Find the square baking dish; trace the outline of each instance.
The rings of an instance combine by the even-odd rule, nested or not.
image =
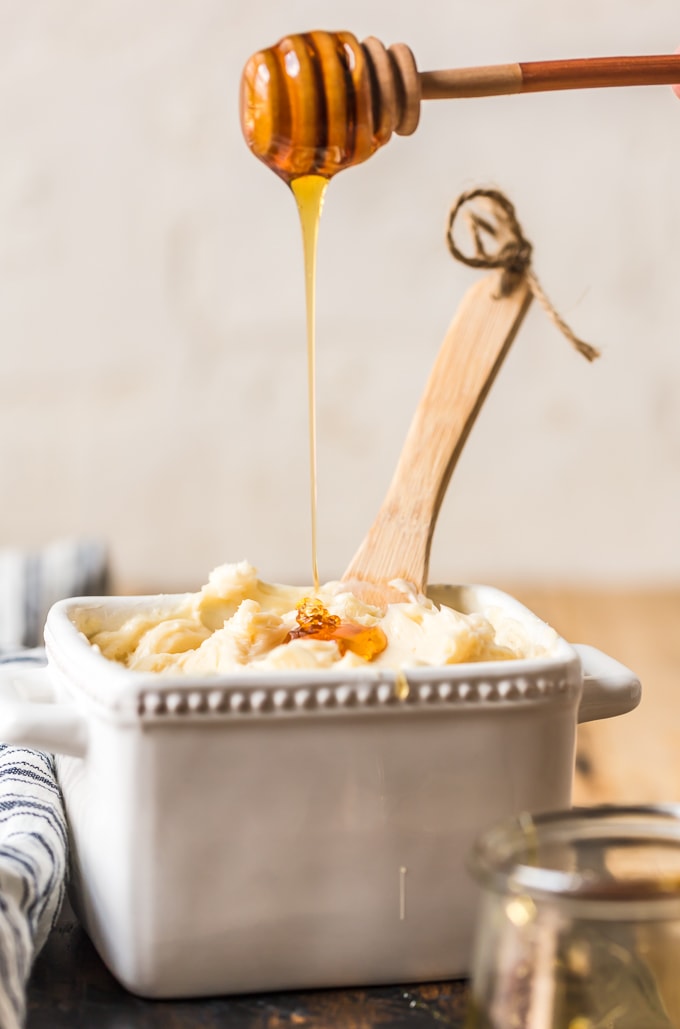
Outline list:
[[[124,986],[141,995],[158,998],[453,978],[468,973],[477,894],[464,865],[476,836],[493,822],[521,811],[537,812],[570,807],[577,723],[631,711],[640,700],[640,684],[631,671],[592,648],[570,645],[512,597],[487,586],[443,586],[430,589],[432,599],[464,612],[500,612],[519,622],[530,640],[547,649],[541,658],[407,669],[408,692],[398,687],[393,671],[371,668],[338,671],[245,673],[195,677],[135,672],[102,657],[78,629],[92,614],[112,629],[139,610],[173,611],[184,596],[68,599],[53,606],[46,624],[47,669],[28,672],[19,665],[1,667],[0,739],[54,751],[70,829],[72,903],[104,961]]]

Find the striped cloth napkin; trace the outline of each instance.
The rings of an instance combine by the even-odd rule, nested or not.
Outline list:
[[[68,855],[66,820],[52,755],[24,748],[7,746],[0,742],[0,1029],[21,1029],[25,1021],[26,985],[34,960],[58,917],[65,891]],[[45,653],[40,647],[46,613],[55,601],[69,596],[102,595],[108,592],[108,564],[105,549],[96,543],[63,541],[54,544],[39,553],[28,554],[14,549],[0,550],[0,666],[19,663],[34,666],[45,665]]]

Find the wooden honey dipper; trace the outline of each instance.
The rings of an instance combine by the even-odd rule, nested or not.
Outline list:
[[[398,43],[388,48],[372,36],[360,43],[351,33],[316,31],[283,37],[275,46],[255,53],[248,61],[242,74],[240,108],[244,138],[255,155],[287,181],[306,175],[318,175],[328,178],[347,167],[364,162],[395,133],[406,136],[414,132],[418,124],[421,100],[486,96],[596,87],[673,84],[680,82],[680,54],[652,56],[628,56],[519,63],[419,72],[413,54],[407,45]]]

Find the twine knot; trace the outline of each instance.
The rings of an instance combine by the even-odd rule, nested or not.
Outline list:
[[[544,292],[531,266],[533,246],[525,237],[513,205],[503,193],[497,190],[477,188],[460,195],[450,211],[447,235],[448,245],[453,257],[472,268],[501,269],[499,292],[501,296],[508,296],[513,292],[520,278],[525,277],[532,293],[557,327],[580,353],[590,361],[601,355],[596,348],[577,337],[558,313]],[[457,245],[454,235],[454,224],[463,211],[474,246],[474,254],[465,254]],[[472,200],[481,200],[489,213],[485,216],[470,205]],[[493,243],[494,249],[489,249],[489,243]]]

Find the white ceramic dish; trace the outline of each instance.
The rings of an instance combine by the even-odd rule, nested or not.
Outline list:
[[[522,810],[543,811],[570,806],[577,722],[624,713],[638,704],[641,685],[630,671],[591,648],[573,647],[558,637],[546,658],[419,669],[408,673],[409,699],[397,699],[393,673],[378,669],[193,678],[135,673],[104,659],[77,630],[79,616],[95,607],[112,626],[140,607],[177,604],[174,597],[75,599],[55,604],[46,626],[47,671],[27,675],[19,665],[3,669],[0,739],[58,752],[57,765],[71,832],[73,903],[103,959],[124,986],[145,996],[164,997],[423,980],[467,973],[476,895],[463,865],[476,835],[490,824]],[[500,608],[523,623],[533,640],[549,639],[547,627],[511,597],[489,587],[433,588],[433,598],[467,612]]]

